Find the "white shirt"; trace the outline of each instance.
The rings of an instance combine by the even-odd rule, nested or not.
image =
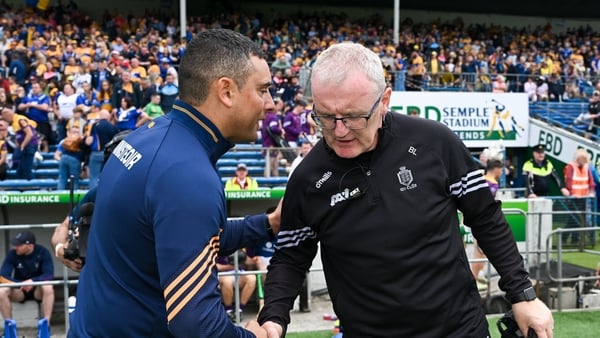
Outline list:
[[[61,92],[58,96],[56,100],[59,111],[60,117],[64,119],[70,119],[73,115],[73,109],[77,106],[76,102],[78,95],[75,93],[69,96]]]

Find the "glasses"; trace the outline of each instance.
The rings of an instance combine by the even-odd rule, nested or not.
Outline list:
[[[367,115],[362,115],[348,116],[339,118],[334,116],[324,115],[318,115],[316,108],[313,109],[312,116],[313,119],[318,126],[323,129],[330,130],[335,129],[337,124],[338,120],[342,122],[346,128],[353,130],[357,130],[366,128],[369,120],[382,99],[383,92],[378,98],[372,107]]]

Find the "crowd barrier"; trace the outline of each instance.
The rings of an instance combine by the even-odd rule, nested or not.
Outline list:
[[[560,268],[566,252],[583,252],[600,256],[600,252],[595,249],[598,229],[597,222],[600,218],[594,206],[596,202],[595,198],[586,199],[586,208],[579,210],[569,210],[570,202],[575,198],[542,198],[533,200],[521,198],[503,201],[503,209],[524,259],[527,269],[531,271],[532,266],[538,267],[531,277],[540,280],[542,272],[553,282],[558,284],[558,311],[563,309],[562,294],[560,290],[564,283],[583,282],[599,279],[600,277],[591,275],[574,277],[564,276]],[[263,211],[283,196],[283,189],[268,189],[264,190],[237,192],[226,192],[228,203],[234,206],[238,202],[251,202],[242,208],[232,208],[239,216]],[[52,231],[67,214],[60,212],[61,217],[54,223],[40,223],[0,225],[0,234],[4,235],[4,249],[8,250],[12,231],[24,229],[30,229],[38,232],[38,242],[47,247]],[[78,284],[77,276],[65,268],[59,261],[55,260],[55,268],[60,267],[61,273],[55,273],[57,279],[53,281],[16,284],[14,285],[38,285],[47,284],[63,286],[65,323],[68,329],[68,298],[70,294],[69,286]],[[576,230],[587,236],[580,236],[580,242],[573,246],[565,247],[559,234]],[[265,275],[266,270],[250,271],[240,271],[238,262],[234,261],[236,266],[232,271],[220,273],[220,275],[233,275],[237,278],[245,274]],[[540,263],[555,260],[559,263],[559,273],[555,275],[548,270],[542,271]],[[489,287],[485,294],[489,301],[503,294]],[[572,228],[564,228],[570,218],[573,222],[578,219],[581,223]],[[235,304],[239,307],[239,287],[235,288]],[[488,276],[492,277],[493,272],[488,263]],[[58,198],[56,203],[65,204],[64,198]],[[311,273],[323,271],[318,269],[311,269]],[[485,260],[470,259],[470,263]],[[7,194],[1,192],[0,200]],[[262,196],[258,201],[253,199]],[[0,205],[5,209],[8,205]],[[4,216],[5,224],[8,218]]]

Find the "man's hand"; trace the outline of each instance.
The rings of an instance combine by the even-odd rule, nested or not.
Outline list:
[[[512,309],[514,314],[515,319],[524,337],[527,337],[527,333],[530,328],[535,331],[538,338],[553,338],[553,333],[554,323],[551,311],[548,308],[545,304],[538,299],[534,299],[536,300],[520,302],[512,305]]]
[[[55,255],[62,263],[64,265],[75,272],[81,272],[83,265],[83,261],[79,258],[74,259],[76,260],[68,260],[64,258],[64,247],[68,244],[63,244],[65,245],[58,245],[55,249]]]
[[[21,289],[24,292],[29,292],[35,287],[33,286],[21,286],[20,290]],[[23,281],[23,283],[28,283],[33,282],[32,278],[27,280]]]
[[[269,338],[271,337],[267,335],[267,332],[264,327],[261,327],[256,320],[251,320],[246,324],[245,329],[251,332],[258,338]]]
[[[280,325],[276,323],[271,321],[267,321],[261,326],[266,330],[267,334],[267,338],[281,338],[283,334],[283,329]]]
[[[561,188],[561,190],[560,190],[563,196],[570,196],[570,193],[568,189],[566,188]]]
[[[531,198],[537,198],[537,195],[533,193],[530,194],[526,197]]]

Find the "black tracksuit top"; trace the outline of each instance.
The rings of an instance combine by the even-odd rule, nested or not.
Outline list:
[[[321,140],[301,163],[288,182],[284,199],[281,230],[278,236],[277,249],[271,261],[265,287],[265,306],[259,316],[260,323],[270,320],[287,326],[291,307],[320,242],[322,261],[329,293],[346,337],[486,337],[488,328],[478,291],[470,270],[459,229],[457,209],[463,211],[465,224],[470,227],[480,246],[501,275],[500,288],[509,293],[517,293],[531,285],[513,236],[501,210],[500,202],[494,200],[480,170],[461,140],[442,123],[391,113],[386,113],[376,149],[353,159],[341,159]]]

